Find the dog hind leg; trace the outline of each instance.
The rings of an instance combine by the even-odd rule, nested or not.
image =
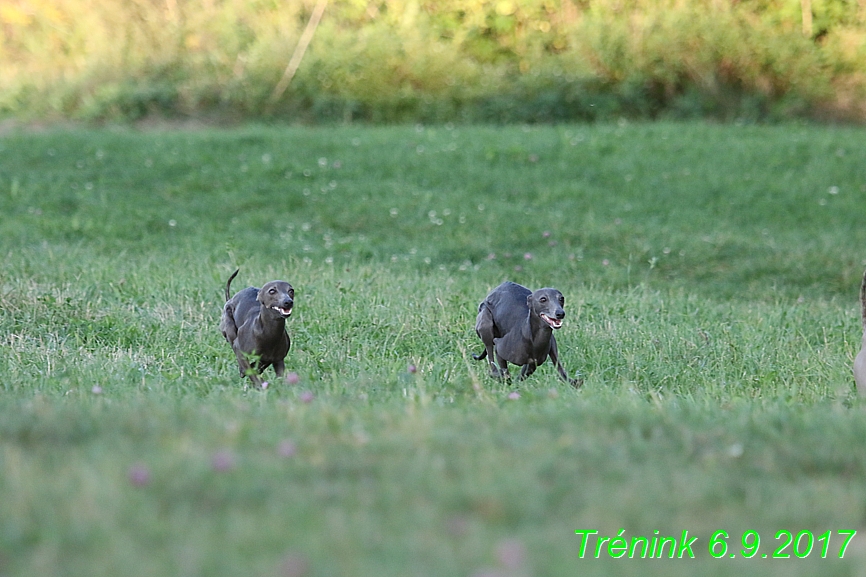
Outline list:
[[[476,321],[476,332],[485,346],[485,350],[479,355],[473,355],[474,360],[480,360],[487,359],[493,377],[500,378],[508,372],[506,366],[501,369],[497,367],[494,355],[495,326],[492,313],[486,303],[482,302],[480,306]],[[500,366],[505,362],[500,358]]]

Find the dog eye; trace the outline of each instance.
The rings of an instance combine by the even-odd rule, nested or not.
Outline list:
[[[274,294],[276,293],[276,289],[274,288],[272,288],[268,290],[269,294]]]
[[[559,298],[560,306],[564,306],[564,298],[560,298],[560,300]]]
[[[540,300],[540,302],[545,303],[548,301],[547,297],[542,297],[538,300]]]

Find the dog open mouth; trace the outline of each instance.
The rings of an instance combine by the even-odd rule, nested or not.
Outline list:
[[[293,308],[284,308],[277,306],[273,306],[272,308],[278,312],[285,318],[289,317],[292,313]]]
[[[540,313],[540,317],[547,322],[548,325],[553,329],[558,329],[562,327],[563,321],[559,319],[552,318],[547,315],[543,313]]]

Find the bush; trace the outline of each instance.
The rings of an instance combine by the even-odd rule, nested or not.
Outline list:
[[[271,97],[308,20],[314,4],[263,0],[205,0],[150,2],[106,1],[93,5],[82,0],[12,0],[0,6],[0,87],[0,114],[22,118],[67,118],[91,120],[132,120],[152,114],[171,116],[229,115],[244,118],[276,118],[298,121],[449,121],[540,122],[586,120],[624,116],[640,118],[709,116],[724,119],[828,115],[852,119],[866,119],[866,9],[855,2],[814,0],[811,36],[804,33],[799,2],[766,0],[669,2],[661,0],[537,0],[484,2],[395,0],[366,3],[332,0],[289,89],[274,103]]]

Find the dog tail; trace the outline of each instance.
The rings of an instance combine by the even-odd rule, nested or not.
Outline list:
[[[230,293],[230,286],[232,281],[237,275],[239,271],[239,268],[234,271],[234,272],[229,278],[226,285],[225,292],[225,299],[227,303],[231,298]]]
[[[484,351],[483,351],[479,354],[473,354],[471,355],[473,359],[478,361],[481,360],[485,359],[487,355],[487,352],[486,347]]]
[[[860,292],[861,314],[861,321],[864,331],[866,331],[866,271],[864,271],[864,275],[861,283]]]

